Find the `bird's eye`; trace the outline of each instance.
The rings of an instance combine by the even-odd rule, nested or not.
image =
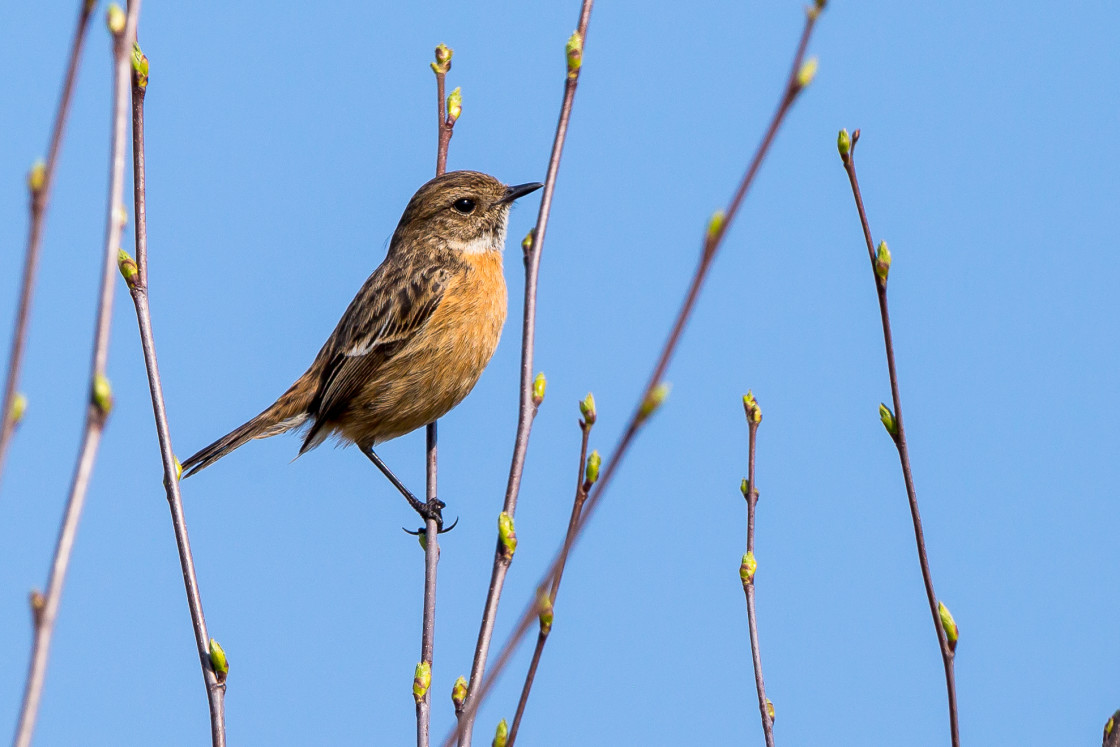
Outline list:
[[[460,198],[453,203],[453,208],[457,211],[463,214],[469,214],[475,209],[475,201],[469,198]]]

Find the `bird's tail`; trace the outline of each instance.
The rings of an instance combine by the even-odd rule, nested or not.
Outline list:
[[[270,437],[301,426],[308,417],[300,380],[272,405],[257,416],[232,431],[182,462],[183,477],[189,477],[251,440]]]

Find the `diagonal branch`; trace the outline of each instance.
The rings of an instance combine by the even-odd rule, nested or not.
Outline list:
[[[68,500],[55,551],[46,595],[32,593],[32,611],[35,630],[32,653],[16,735],[13,743],[18,747],[30,745],[42,693],[50,645],[66,573],[100,440],[112,403],[111,389],[105,374],[112,312],[113,278],[125,215],[122,204],[124,176],[130,68],[129,55],[136,31],[141,1],[133,0],[126,15],[116,4],[109,7],[109,26],[113,34],[114,71],[110,167],[103,269],[100,283],[90,375],[90,395],[81,445]]]
[[[142,350],[148,379],[164,474],[163,481],[170,510],[195,638],[207,694],[210,716],[212,744],[216,747],[225,745],[225,717],[224,713],[225,671],[215,671],[211,655],[211,640],[207,631],[187,529],[179,483],[181,469],[174,454],[156,354],[149,303],[146,219],[146,193],[144,127],[144,105],[148,76],[148,61],[138,46],[134,46],[132,87],[133,162],[136,258],[135,262],[121,249],[118,266],[127,283],[135,307]]]
[[[16,412],[17,390],[30,316],[30,310],[45,218],[55,171],[89,20],[96,3],[91,0],[80,0],[79,18],[74,34],[62,91],[52,130],[46,162],[33,166],[29,179],[30,197],[30,223],[17,313],[11,343],[8,368],[0,414],[0,477],[2,475],[8,447],[19,419]]]
[[[669,388],[662,380],[710,270],[711,264],[721,246],[726,233],[755,177],[784,118],[799,95],[811,81],[816,69],[816,59],[804,60],[805,49],[826,0],[817,0],[816,4],[807,10],[806,21],[779,104],[741,182],[726,210],[714,215],[703,243],[701,258],[684,301],[640,400],[601,477],[585,504],[577,530],[556,553],[537,588],[546,587],[555,576],[562,562],[574,547],[610,484],[617,469],[627,454],[637,434],[667,396]],[[508,662],[514,650],[527,633],[540,606],[535,598],[525,608],[513,632],[504,644],[492,669],[479,686],[472,688],[472,700],[461,715],[459,723],[472,716]],[[450,747],[454,734],[444,741],[445,747]]]
[[[881,416],[898,450],[911,515],[923,581],[938,640],[945,675],[950,721],[951,740],[953,747],[960,747],[954,666],[954,659],[957,636],[956,626],[944,605],[940,605],[934,590],[914,484],[903,423],[899,388],[887,300],[887,281],[890,265],[890,255],[884,241],[877,250],[874,246],[857,178],[854,161],[854,149],[861,133],[857,128],[849,139],[846,131],[841,131],[838,145],[843,165],[850,182],[870,259],[878,297],[892,397],[893,413],[881,406]]]

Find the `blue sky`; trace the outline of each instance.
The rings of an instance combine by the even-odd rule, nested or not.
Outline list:
[[[1092,744],[1119,703],[1115,531],[1118,439],[1110,399],[1118,375],[1118,106],[1117,6],[1103,3],[831,3],[810,46],[821,71],[788,119],[725,246],[669,375],[673,395],[641,437],[571,563],[521,737],[526,745],[760,743],[738,562],[744,545],[746,432],[739,396],[751,387],[765,411],[758,446],[758,609],[763,661],[780,744],[945,745],[944,687],[895,453],[875,411],[889,396],[875,297],[854,206],[834,147],[837,128],[863,128],[856,159],[875,237],[892,245],[890,296],[907,429],[936,588],[962,628],[956,668],[963,741],[975,744]],[[575,25],[579,3],[437,3],[381,9],[367,3],[273,3],[267,13],[230,3],[144,4],[140,38],[153,66],[147,104],[151,299],[175,449],[186,456],[259,411],[302,372],[384,250],[406,200],[434,172],[434,85],[428,62],[437,41],[456,49],[449,85],[463,87],[464,111],[451,144],[449,167],[485,170],[512,184],[543,178],[561,95],[564,41]],[[608,459],[686,288],[707,216],[729,198],[775,104],[803,18],[799,3],[597,4],[542,263],[537,359],[550,384],[535,427],[517,520],[519,543],[497,630],[503,639],[564,533],[578,448],[577,399],[593,390],[601,413],[591,441]],[[299,441],[286,436],[252,444],[183,485],[207,622],[229,654],[228,729],[233,744],[404,744],[415,733],[410,678],[419,653],[422,552],[399,528],[416,524],[403,502],[356,450],[324,448],[293,462]],[[201,744],[207,737],[206,709],[166,504],[134,313],[119,284],[109,368],[116,398],[66,585],[36,743]],[[51,205],[23,383],[31,408],[8,457],[0,499],[0,707],[14,725],[30,643],[27,590],[44,584],[81,427],[105,200],[110,65],[101,8],[89,40]],[[512,320],[476,392],[441,422],[440,494],[461,524],[443,540],[434,677],[434,732],[451,726],[450,685],[470,668],[516,421],[521,262],[515,246],[506,262]],[[26,229],[25,170],[45,149],[77,3],[4,4],[0,22],[0,344],[7,350]],[[513,713],[529,650],[523,651],[480,714],[479,744]],[[381,455],[418,491],[423,483],[422,434],[385,444]],[[512,238],[532,228],[536,195],[513,211]]]

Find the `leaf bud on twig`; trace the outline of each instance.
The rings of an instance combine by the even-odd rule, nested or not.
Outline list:
[[[467,694],[467,682],[464,676],[459,676],[453,686],[451,698],[453,702],[456,713],[461,713]]]
[[[10,421],[13,427],[17,426],[23,418],[27,410],[28,400],[26,396],[20,392],[16,392],[13,397],[8,415]]]
[[[543,372],[538,372],[532,383],[532,393],[531,398],[534,406],[539,406],[543,402],[546,392],[547,380]]]
[[[752,551],[743,555],[739,571],[740,577],[744,587],[753,583],[753,579],[757,569],[757,561]]]
[[[138,266],[134,259],[124,250],[119,247],[117,263],[120,272],[130,290],[135,288],[139,279],[139,275]]]
[[[897,438],[898,434],[898,427],[897,422],[893,413],[885,404],[881,403],[879,407],[879,414],[882,422],[887,431],[893,438]]]
[[[421,661],[416,665],[412,690],[415,702],[420,703],[426,695],[430,686],[431,680],[431,664],[425,661]]]
[[[818,59],[815,57],[811,57],[803,63],[796,76],[797,89],[803,89],[811,83],[817,73],[818,65]]]
[[[502,719],[499,723],[496,729],[495,736],[492,742],[492,747],[506,747],[508,742],[509,732],[508,725],[505,719]]]
[[[771,723],[774,723],[776,720],[776,714],[774,705],[772,701],[767,697],[766,704],[767,708],[767,712],[770,718]]]
[[[462,108],[462,96],[460,87],[457,87],[448,95],[446,104],[447,110],[448,125],[454,125],[461,114]]]
[[[541,634],[548,635],[551,629],[554,620],[553,603],[550,595],[547,589],[541,588],[538,594],[538,613]]]
[[[97,407],[102,417],[107,417],[111,411],[113,403],[111,385],[107,377],[100,373],[97,373],[94,378],[91,395],[91,404]]]
[[[214,638],[210,638],[209,643],[209,659],[214,672],[219,683],[223,683],[227,679],[229,668],[228,660],[223,648]]]
[[[876,251],[875,260],[875,272],[881,283],[885,284],[889,274],[891,263],[891,255],[888,247],[886,241],[880,241]]]
[[[837,143],[837,148],[839,153],[842,158],[846,158],[849,154],[851,149],[851,137],[846,129],[841,129],[838,134]]]
[[[499,539],[503,549],[503,554],[507,560],[512,558],[517,548],[517,539],[515,529],[514,520],[508,513],[503,511],[499,516]]]
[[[46,605],[46,599],[42,592],[34,588],[30,593],[29,598],[29,602],[33,621],[37,629],[40,626],[44,609]]]
[[[939,601],[938,606],[938,611],[942,626],[945,632],[949,648],[951,652],[955,652],[959,635],[959,629],[953,617],[947,607]]]
[[[593,450],[587,459],[585,474],[585,489],[589,489],[598,480],[601,466],[601,457],[597,450]]]
[[[762,417],[760,407],[751,390],[749,390],[743,397],[743,404],[746,416],[749,422],[755,424],[760,423]]]
[[[644,421],[660,407],[669,394],[671,387],[669,383],[663,382],[658,384],[649,391],[640,407],[638,421],[640,423]]]
[[[587,426],[595,425],[597,418],[596,404],[592,393],[590,391],[585,398],[579,404],[580,411],[584,422]]]
[[[429,64],[435,74],[445,74],[450,70],[453,50],[441,42],[435,48],[435,62]]]
[[[126,16],[124,11],[117,3],[112,3],[107,10],[107,24],[111,33],[118,35],[124,32],[126,25]]]
[[[134,42],[131,60],[137,89],[145,90],[148,83],[149,73],[149,62],[138,43]]]
[[[35,161],[28,173],[28,187],[33,194],[39,193],[43,188],[45,184],[46,174],[46,163],[40,159]]]
[[[583,38],[577,29],[569,38],[566,44],[565,49],[567,62],[568,78],[573,79],[577,78],[582,64],[583,42]]]

